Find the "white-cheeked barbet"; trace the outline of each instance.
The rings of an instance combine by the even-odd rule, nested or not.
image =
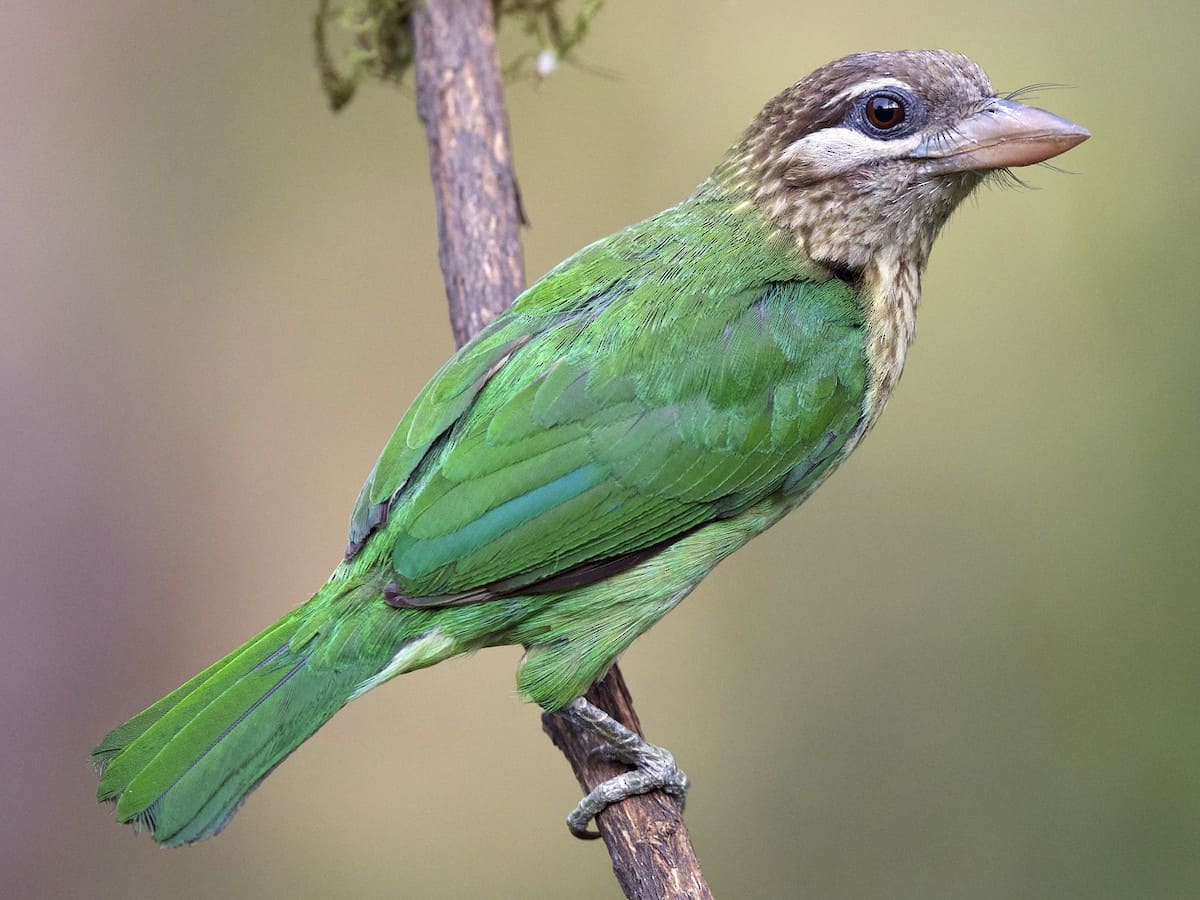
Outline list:
[[[915,325],[920,279],[936,234],[953,210],[990,173],[1047,159],[1086,139],[1088,132],[1049,113],[996,96],[983,71],[964,56],[941,51],[861,53],[830,63],[771,100],[707,180],[680,204],[583,249],[549,272],[444,365],[417,397],[379,458],[354,508],[346,557],[311,600],[105,737],[92,754],[102,771],[99,799],[115,802],[118,820],[145,826],[165,845],[193,842],[217,833],[260,780],[347,702],[394,676],[493,644],[525,645],[516,680],[522,693],[550,711],[570,706],[628,645],[686,596],[717,563],[801,503],[856,446],[878,417],[899,377]]]

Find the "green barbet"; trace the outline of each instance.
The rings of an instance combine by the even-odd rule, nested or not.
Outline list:
[[[914,330],[920,280],[935,237],[955,207],[991,173],[1047,160],[1085,140],[1089,132],[1047,112],[997,96],[978,65],[945,51],[859,53],[828,64],[771,100],[706,181],[675,207],[588,246],[546,274],[447,362],[415,400],[377,461],[353,510],[345,559],[311,600],[105,737],[91,755],[102,772],[98,799],[115,802],[118,821],[144,826],[167,846],[197,841],[219,832],[257,783],[346,703],[397,675],[490,645],[522,644],[518,689],[547,710],[560,710],[606,738],[635,769],[594,791],[568,818],[577,834],[605,804],[657,786],[682,795],[687,783],[666,752],[628,734],[580,696],[632,642],[684,598],[717,563],[803,502],[872,428],[897,383]]]

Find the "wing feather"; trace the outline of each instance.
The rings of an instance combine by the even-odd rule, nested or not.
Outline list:
[[[737,270],[679,265],[685,254],[711,252],[695,242],[683,250],[656,235],[657,255],[677,258],[655,269],[616,236],[585,251],[553,272],[445,366],[400,424],[365,487],[351,530],[352,548],[376,531],[395,572],[395,593],[408,605],[434,605],[486,598],[493,584],[511,590],[578,571],[605,573],[620,556],[640,553],[811,477],[831,460],[859,422],[866,381],[861,306],[849,285],[794,268],[783,274],[736,253]]]

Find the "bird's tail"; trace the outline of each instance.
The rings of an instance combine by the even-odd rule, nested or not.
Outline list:
[[[458,647],[421,615],[389,608],[381,602],[378,584],[335,582],[325,586],[311,600],[120,727],[109,733],[91,753],[101,776],[97,799],[115,802],[118,821],[151,830],[156,841],[171,846],[199,841],[220,831],[250,792],[292,751],[352,699],[394,675],[437,662],[459,652]]]

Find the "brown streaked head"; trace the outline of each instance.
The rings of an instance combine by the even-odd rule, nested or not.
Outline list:
[[[923,268],[937,233],[952,211],[991,171],[1046,161],[1088,138],[1087,130],[1042,110],[997,97],[985,73],[967,57],[941,50],[859,53],[829,63],[771,100],[752,124],[730,160],[741,183],[769,219],[795,233],[810,258],[840,269],[860,270],[884,257]]]

